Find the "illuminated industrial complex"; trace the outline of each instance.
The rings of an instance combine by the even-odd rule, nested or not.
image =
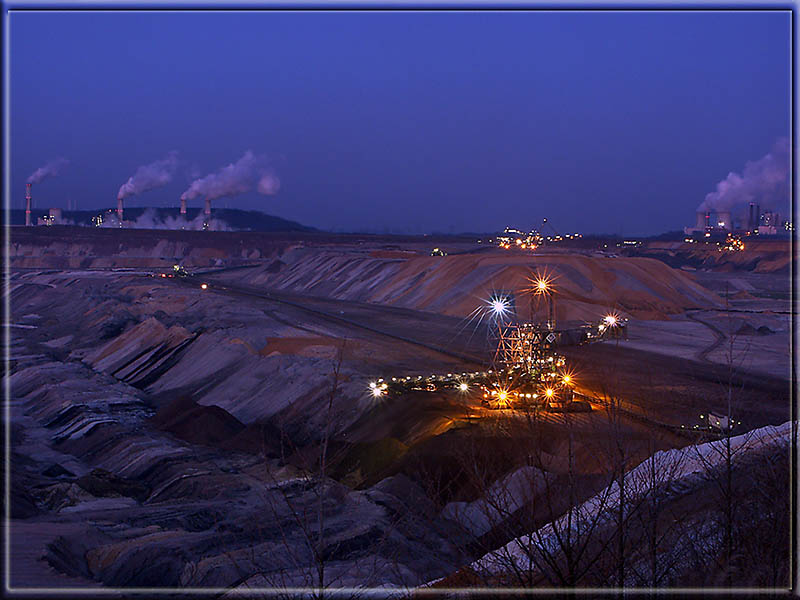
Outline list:
[[[607,314],[599,323],[558,330],[555,310],[557,290],[550,275],[536,272],[529,280],[530,285],[521,292],[531,301],[531,322],[519,322],[515,308],[515,294],[511,292],[494,292],[473,314],[485,319],[492,357],[489,370],[483,371],[380,378],[369,383],[369,391],[375,399],[410,392],[454,392],[466,398],[479,398],[485,407],[498,409],[540,408],[557,411],[590,409],[588,403],[574,401],[575,375],[567,365],[565,357],[557,352],[558,345],[571,345],[627,337],[627,320],[613,313]],[[534,320],[535,304],[544,304],[545,320]]]

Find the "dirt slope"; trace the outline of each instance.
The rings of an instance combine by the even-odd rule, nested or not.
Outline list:
[[[273,265],[222,274],[216,277],[260,287],[347,300],[384,304],[457,316],[466,317],[496,290],[515,291],[517,312],[526,319],[532,311],[540,315],[545,310],[544,303],[530,302],[530,296],[520,291],[530,286],[529,280],[535,272],[550,274],[557,292],[557,317],[562,320],[594,319],[613,309],[638,318],[661,318],[694,307],[719,305],[719,298],[695,282],[683,272],[671,268],[659,261],[645,258],[611,258],[558,254],[546,255],[468,254],[439,257],[385,258],[349,253],[295,250],[285,253],[279,269]]]

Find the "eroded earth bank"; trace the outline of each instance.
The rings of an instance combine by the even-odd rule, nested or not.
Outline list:
[[[127,248],[86,264],[53,264],[44,245],[21,247],[10,280],[11,586],[15,588],[130,587],[216,588],[220,596],[235,588],[380,588],[406,595],[419,586],[726,586],[782,587],[789,579],[788,452],[795,434],[790,419],[788,295],[779,273],[679,269],[651,256],[611,258],[578,251],[523,256],[472,250],[456,244],[448,257],[430,257],[421,242],[279,240],[257,248],[199,250],[196,241],[170,241],[154,254]],[[375,398],[367,385],[378,378],[483,371],[491,357],[486,330],[468,317],[494,290],[520,290],[537,270],[550,273],[559,292],[558,319],[566,323],[596,320],[611,310],[630,319],[630,339],[563,349],[590,411],[487,410],[474,395],[443,390]],[[700,415],[725,414],[731,406],[737,423],[730,437],[704,428]],[[173,262],[185,263],[193,278],[166,278]],[[521,318],[537,318],[536,307],[518,300]],[[82,246],[83,261],[97,246]]]

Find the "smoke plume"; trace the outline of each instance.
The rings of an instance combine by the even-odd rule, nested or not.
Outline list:
[[[44,166],[39,168],[27,178],[27,183],[36,184],[49,177],[58,175],[61,170],[69,164],[69,160],[64,158],[57,158],[50,161]]]
[[[153,189],[164,186],[171,181],[179,163],[178,154],[176,151],[172,151],[165,158],[146,165],[140,166],[136,171],[119,190],[117,199],[120,200]]]
[[[234,231],[226,221],[216,218],[208,218],[200,212],[194,219],[189,220],[182,215],[176,217],[168,216],[162,220],[158,215],[156,209],[148,208],[133,222],[126,221],[124,225],[126,228],[137,229],[182,230],[198,231],[202,230],[219,231]],[[120,223],[115,213],[110,213],[99,227],[103,228],[119,229]]]
[[[249,149],[237,162],[226,166],[216,172],[195,180],[181,196],[181,200],[193,200],[200,197],[210,200],[214,200],[222,197],[233,196],[248,192],[255,188],[260,194],[269,195],[275,194],[281,185],[278,178],[269,166],[268,159],[262,155],[256,155]]]
[[[699,211],[725,211],[729,212],[737,206],[751,202],[757,202],[764,206],[788,204],[790,167],[789,154],[789,139],[781,138],[776,141],[771,151],[759,160],[747,162],[742,174],[732,172],[716,185],[716,191],[709,193],[697,209]]]

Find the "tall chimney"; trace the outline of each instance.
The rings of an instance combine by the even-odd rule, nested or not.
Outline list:
[[[117,212],[117,216],[120,223],[120,225],[123,221],[123,201],[120,197],[118,200],[116,212]]]
[[[32,183],[26,183],[26,200],[25,223],[26,226],[31,226],[31,216],[32,200],[31,191]]]
[[[204,214],[207,216],[209,216],[211,212],[211,202],[209,198],[205,198],[205,203]]]
[[[185,216],[187,212],[187,203],[185,198],[181,198],[180,203],[180,214]]]
[[[748,230],[753,231],[759,227],[760,223],[760,206],[754,202],[750,202],[749,207]]]

